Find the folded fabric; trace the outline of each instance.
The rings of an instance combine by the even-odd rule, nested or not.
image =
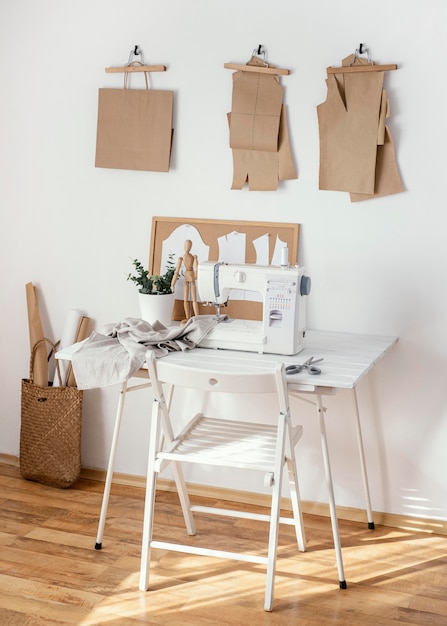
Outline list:
[[[161,357],[172,351],[183,351],[197,347],[205,336],[224,316],[219,320],[212,316],[201,315],[190,318],[184,326],[178,326],[166,327],[157,321],[152,324],[143,320],[135,318],[127,318],[116,324],[107,325],[101,333],[93,332],[73,354],[72,360],[73,370],[79,389],[88,389],[102,387],[124,382],[139,370],[144,363],[147,349],[153,350],[157,357]]]

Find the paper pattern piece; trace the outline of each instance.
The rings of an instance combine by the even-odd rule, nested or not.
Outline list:
[[[233,84],[230,135],[230,148],[277,152],[278,146],[279,125],[283,95],[283,89],[279,83],[278,76],[263,74],[257,72],[253,73],[238,71],[233,73]]]
[[[246,255],[246,234],[236,231],[232,231],[222,236],[217,239],[219,250],[218,262],[225,263],[230,263],[241,264],[245,263]],[[245,300],[245,290],[233,289],[230,292],[230,298],[234,300]]]
[[[107,88],[99,89],[96,154],[95,166],[105,168],[139,170],[163,172],[169,171],[172,139],[172,126],[173,92],[160,90],[118,89]]]
[[[372,197],[377,197],[389,195],[400,192],[404,190],[401,181],[395,158],[395,153],[393,141],[388,127],[385,127],[384,140],[383,145],[378,145],[375,174],[375,185],[373,194],[350,193],[351,202],[363,201]]]
[[[270,261],[269,256],[269,233],[266,233],[253,240],[253,245],[255,249],[256,254],[256,258],[255,263],[261,265],[269,265]],[[272,259],[272,265],[274,262]]]
[[[183,224],[175,229],[162,243],[162,250],[160,262],[160,273],[166,270],[170,253],[174,254],[173,262],[176,263],[178,257],[183,255],[184,245],[186,240],[192,240],[192,248],[199,261],[207,261],[209,254],[209,246],[205,244],[200,233],[196,227],[189,224]]]
[[[209,246],[205,244],[199,232],[195,226],[188,224],[182,224],[173,231],[162,243],[162,247],[160,263],[160,273],[166,270],[170,253],[174,254],[173,262],[176,263],[179,256],[183,255],[185,241],[188,240],[192,241],[192,249],[197,256],[199,261],[207,261],[209,257]],[[179,276],[175,288],[176,295],[183,294],[184,290],[184,276]]]
[[[219,250],[218,262],[231,263],[245,263],[246,239],[246,234],[234,231],[217,238]]]
[[[232,111],[228,115],[230,143],[233,153],[233,176],[232,189],[242,189],[247,182],[250,190],[261,191],[272,191],[277,189],[279,180],[295,179],[298,177],[291,153],[287,122],[286,107],[282,104],[283,92],[277,75],[258,72],[235,71],[233,77]],[[264,62],[254,56],[247,65],[258,65],[265,68]]]
[[[389,104],[386,92],[383,88],[384,74],[383,70],[374,72],[332,73],[327,76],[327,99],[317,107],[320,141],[320,157],[319,190],[348,191],[353,202],[404,191],[396,162],[393,141],[385,121],[389,114]],[[342,60],[344,66],[352,64],[354,60],[354,54]]]

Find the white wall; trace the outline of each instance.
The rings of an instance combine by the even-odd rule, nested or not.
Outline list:
[[[46,332],[55,339],[59,337],[69,308],[85,308],[99,326],[138,313],[135,287],[126,280],[131,258],[147,259],[152,215],[294,222],[302,224],[299,261],[307,267],[314,283],[308,313],[310,328],[399,335],[398,346],[359,387],[373,507],[377,510],[447,519],[446,477],[447,404],[446,400],[447,304],[444,275],[447,259],[445,193],[445,81],[442,66],[447,6],[444,0],[380,0],[359,5],[358,1],[228,0],[219,3],[208,0],[121,1],[115,0],[2,0],[0,7],[0,168],[2,289],[0,453],[19,454],[20,379],[27,375],[29,352],[24,283],[31,281],[38,286]],[[398,63],[398,71],[388,73],[385,80],[391,103],[390,125],[406,192],[386,198],[351,205],[348,194],[318,191],[318,134],[316,106],[325,99],[325,69],[352,52],[364,41],[378,63]],[[293,72],[282,80],[289,109],[290,134],[300,179],[283,183],[277,193],[231,191],[232,161],[228,144],[226,114],[231,103],[231,71],[223,69],[224,62],[246,62],[257,44],[264,44],[270,61]],[[156,173],[94,169],[98,87],[121,86],[122,75],[105,74],[104,67],[125,64],[135,43],[143,49],[146,62],[167,64],[168,72],[152,76],[153,87],[175,90],[175,136],[171,172]],[[347,392],[329,401],[328,425],[338,505],[363,506]],[[83,464],[105,468],[112,428],[117,388],[85,393]],[[130,395],[116,469],[143,475],[150,392]],[[315,414],[305,407],[300,418],[305,427],[301,458],[303,499],[325,501]]]

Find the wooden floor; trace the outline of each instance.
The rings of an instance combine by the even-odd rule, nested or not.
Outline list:
[[[305,515],[308,546],[306,553],[297,553],[292,527],[282,525],[275,588],[275,604],[273,613],[263,612],[264,570],[260,565],[154,551],[150,592],[139,592],[138,586],[143,500],[143,489],[113,486],[102,551],[94,550],[103,483],[79,480],[74,489],[60,490],[22,480],[16,467],[0,463],[0,626],[48,626],[59,624],[121,626],[145,624],[174,626],[281,625],[397,626],[405,624],[435,626],[447,625],[447,537],[381,527],[369,531],[364,523],[339,522],[348,590],[339,590],[329,518]],[[265,524],[246,520],[210,519],[197,515],[198,534],[193,540],[236,551],[241,546],[257,551],[267,537]],[[157,495],[156,539],[167,531],[172,540],[185,538],[176,494],[161,492]]]

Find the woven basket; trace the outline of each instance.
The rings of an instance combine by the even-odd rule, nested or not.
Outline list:
[[[22,379],[21,390],[20,474],[23,478],[39,482],[53,487],[66,488],[72,485],[79,476],[81,467],[81,433],[83,392],[74,387],[40,387],[34,384],[33,379],[34,360],[37,347],[41,342],[47,342],[56,352],[56,347],[49,339],[42,339],[33,346],[30,362],[30,379]],[[61,384],[59,364],[56,359],[56,370]]]

